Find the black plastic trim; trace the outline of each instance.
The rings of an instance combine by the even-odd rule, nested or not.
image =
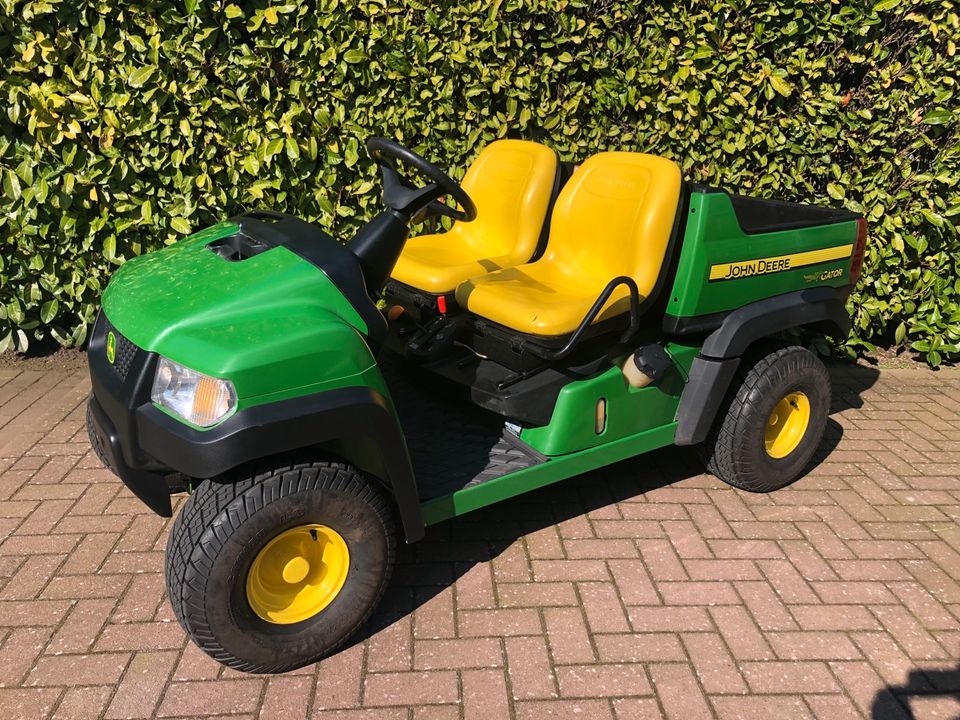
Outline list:
[[[419,540],[423,534],[423,525],[415,479],[403,435],[389,403],[379,392],[367,387],[349,387],[247,408],[209,430],[197,430],[169,416],[151,404],[142,405],[137,411],[140,444],[146,452],[186,476],[198,478],[216,477],[235,467],[262,457],[347,438],[353,443],[364,437],[380,456],[388,483],[398,507],[408,542]]]
[[[682,394],[677,415],[678,424],[675,439],[677,446],[701,443],[707,435],[736,370],[740,358],[752,343],[786,329],[804,326],[824,326],[844,334],[850,328],[850,319],[844,305],[852,286],[839,288],[819,287],[793,292],[752,303],[731,312],[717,329],[707,337],[698,355],[693,361],[687,383]]]
[[[842,333],[848,333],[851,321],[844,305],[852,287],[846,286],[841,288],[819,287],[806,289],[772,297],[746,305],[730,313],[718,329],[706,339],[700,354],[706,357],[719,358],[740,357],[751,343],[784,329],[826,322]]]
[[[740,357],[720,360],[697,357],[692,364],[686,385],[682,393],[677,415],[678,423],[674,441],[676,445],[692,445],[703,441],[707,436],[740,362]]]
[[[713,331],[720,327],[731,311],[723,311],[721,312],[695,316],[681,317],[668,314],[664,314],[663,329],[667,334],[681,336],[701,334]]]
[[[728,194],[740,228],[746,234],[751,235],[800,229],[852,221],[861,216],[842,208],[833,208],[732,194]]]

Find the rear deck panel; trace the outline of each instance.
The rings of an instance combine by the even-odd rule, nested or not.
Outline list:
[[[730,195],[723,192],[693,192],[690,198],[687,221],[676,277],[667,306],[668,319],[704,317],[730,311],[756,301],[794,291],[817,286],[842,287],[850,283],[849,267],[858,231],[857,219],[853,214],[828,208],[794,206],[803,219],[794,226],[781,220],[780,230],[776,225],[742,227]],[[788,203],[769,203],[776,208],[789,207]],[[816,224],[819,213],[823,224]]]

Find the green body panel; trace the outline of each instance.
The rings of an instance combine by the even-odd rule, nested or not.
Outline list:
[[[430,525],[545,486],[628,458],[672,444],[676,428],[675,421],[591,448],[548,460],[543,463],[425,502],[421,507],[425,524]]]
[[[322,271],[285,248],[275,247],[243,261],[231,263],[205,247],[214,240],[237,232],[237,226],[225,222],[201,232],[163,250],[131,260],[116,272],[102,300],[104,312],[121,333],[139,346],[206,374],[231,380],[236,388],[240,408],[338,388],[369,383],[371,368],[379,379],[379,371],[362,335],[368,330],[355,309]]]
[[[840,287],[849,284],[850,253],[839,259],[726,280],[720,279],[710,280],[711,267],[724,264],[795,255],[806,252],[852,245],[856,242],[858,226],[855,220],[833,224],[760,234],[745,234],[738,223],[730,197],[725,193],[709,193],[693,192],[690,198],[687,221],[677,272],[667,308],[667,314],[677,317],[694,317],[733,310],[756,301],[809,287],[822,286]]]
[[[636,389],[627,382],[618,365],[595,377],[570,383],[561,390],[549,424],[545,426],[525,428],[521,431],[521,439],[544,455],[553,456],[562,455],[609,443],[670,423],[674,420],[686,377],[698,347],[669,343],[665,346],[680,371],[671,373],[656,385]],[[607,417],[604,429],[600,434],[596,433],[596,406],[600,399],[605,399]]]

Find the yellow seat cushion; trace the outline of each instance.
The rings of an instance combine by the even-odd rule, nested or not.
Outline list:
[[[612,152],[593,155],[578,168],[559,195],[554,208],[546,252],[539,260],[477,277],[461,284],[455,293],[459,304],[477,315],[523,333],[544,336],[563,336],[574,331],[610,280],[622,275],[635,279],[642,300],[652,292],[661,271],[679,203],[682,178],[677,164],[664,158],[641,153]],[[595,321],[599,321],[629,311],[629,291],[624,285],[617,288]]]
[[[424,291],[438,294],[451,292],[463,281],[475,276],[527,262],[535,253],[554,189],[558,171],[558,159],[552,150],[538,143],[518,140],[499,140],[488,145],[468,168],[461,185],[477,206],[478,216],[473,222],[456,222],[447,233],[425,235],[409,239],[392,273],[393,279]]]

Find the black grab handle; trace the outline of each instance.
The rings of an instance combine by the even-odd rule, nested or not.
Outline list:
[[[577,328],[563,347],[555,352],[542,354],[543,359],[552,360],[563,359],[571,353],[608,300],[614,290],[621,285],[626,285],[630,291],[630,324],[621,338],[621,343],[625,343],[637,330],[639,326],[639,310],[640,300],[638,287],[634,279],[627,276],[620,276],[611,280],[600,294]]]

